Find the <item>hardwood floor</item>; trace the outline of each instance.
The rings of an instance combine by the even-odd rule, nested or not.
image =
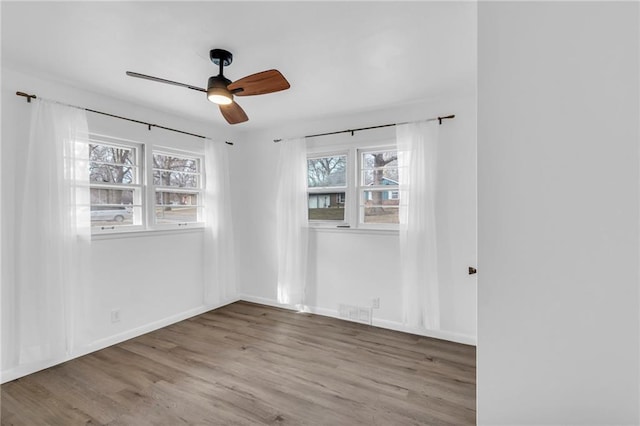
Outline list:
[[[238,302],[3,385],[1,425],[200,425],[249,425],[272,424],[301,425],[458,425],[475,423],[475,347],[392,331],[315,315],[305,314],[244,302]]]

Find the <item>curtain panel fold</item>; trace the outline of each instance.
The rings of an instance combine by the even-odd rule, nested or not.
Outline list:
[[[400,253],[401,257],[400,266],[403,300],[403,322],[409,326],[436,330],[440,328],[440,308],[435,204],[436,198],[437,150],[439,126],[437,121],[404,124],[396,126],[396,133],[400,174]]]
[[[89,284],[87,279],[89,247],[91,237],[88,159],[88,129],[85,111],[37,98],[33,107],[28,144],[23,164],[18,164],[16,170],[21,172],[16,177],[15,305],[14,348],[19,365],[42,362],[63,357],[73,352],[82,342],[86,325],[81,316]]]
[[[302,310],[305,302],[305,295],[307,268],[308,240],[307,160],[306,153],[306,142],[304,138],[281,141],[278,167],[276,209],[277,220],[276,229],[276,236],[278,263],[277,292],[277,299],[279,303],[297,307]]]
[[[205,140],[205,199],[204,278],[205,282],[204,295],[205,305],[217,305],[231,301],[236,297],[236,276],[235,247],[233,241],[233,223],[231,211],[230,188],[227,146],[221,143]]]

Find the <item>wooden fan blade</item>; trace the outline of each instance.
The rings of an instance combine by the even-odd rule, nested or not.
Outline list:
[[[219,105],[220,110],[222,114],[226,120],[229,124],[235,124],[244,122],[248,121],[248,117],[245,112],[235,101],[230,104],[226,105]]]
[[[227,87],[234,95],[241,96],[258,95],[272,93],[290,88],[290,84],[278,70],[269,70],[247,76],[236,81],[228,85]]]
[[[203,92],[207,92],[207,90],[205,89],[190,85],[169,80],[151,76],[138,73],[129,71],[127,70],[126,75],[133,77],[159,82],[187,88],[198,91]]]

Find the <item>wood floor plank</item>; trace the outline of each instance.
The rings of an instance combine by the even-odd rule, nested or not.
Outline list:
[[[475,423],[475,347],[398,332],[306,313],[302,313],[245,302],[237,302],[3,385],[1,389],[2,399],[1,425],[171,425],[462,425]]]

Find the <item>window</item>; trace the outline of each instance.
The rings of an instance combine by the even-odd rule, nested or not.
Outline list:
[[[154,212],[154,224],[176,224],[180,225],[199,222],[202,215],[202,201],[203,197],[202,190],[201,159],[181,154],[153,151],[153,179],[155,207]]]
[[[361,149],[356,146],[352,146],[344,152],[316,153],[310,154],[307,160],[308,182],[308,215],[310,223],[315,226],[325,226],[348,225],[355,228],[397,229],[399,221],[399,208],[400,202],[398,157],[396,148],[391,146]]]
[[[140,160],[140,146],[117,144],[90,141],[89,146],[89,159],[91,222],[93,228],[101,230],[111,230],[122,227],[133,227],[142,225],[143,211]]]
[[[399,177],[397,155],[397,150],[392,149],[372,151],[366,150],[359,150],[359,184],[358,189],[360,202],[359,211],[359,224],[399,224],[399,196],[398,181]]]
[[[178,229],[186,226],[201,227],[203,220],[203,204],[204,196],[202,167],[203,159],[201,155],[191,152],[173,150],[166,148],[156,149],[150,144],[143,144],[102,136],[94,135],[89,142],[89,163],[92,231],[95,234],[160,229]]]
[[[345,207],[347,183],[347,154],[334,154],[308,158],[307,162],[308,178],[308,216],[310,221],[322,221],[345,222]]]

